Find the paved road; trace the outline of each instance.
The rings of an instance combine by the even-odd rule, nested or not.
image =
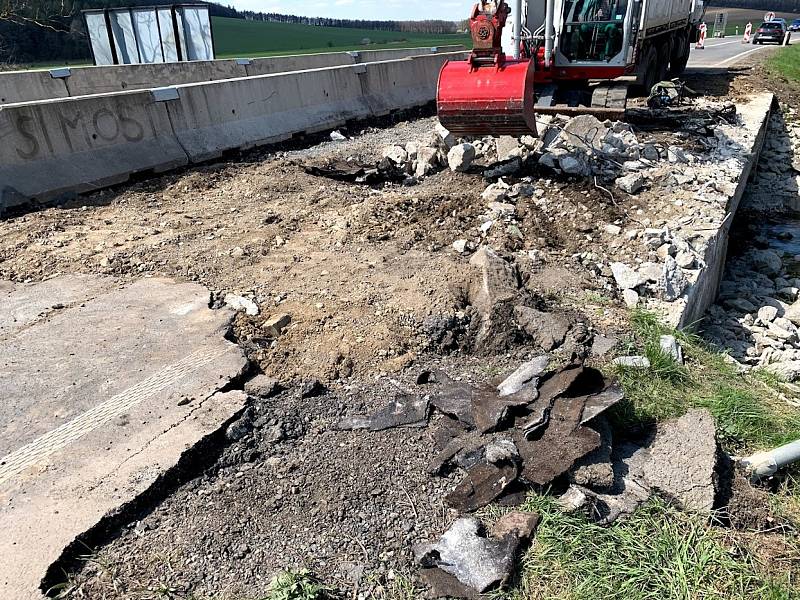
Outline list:
[[[42,598],[39,588],[44,573],[75,538],[95,525],[106,513],[118,509],[152,486],[177,463],[184,453],[243,408],[246,397],[242,392],[219,392],[247,366],[241,349],[224,338],[233,315],[228,309],[210,310],[210,291],[198,285],[153,278],[123,285],[111,278],[72,274],[29,285],[0,281],[0,523],[0,599],[26,600]]]
[[[743,58],[757,54],[763,54],[777,47],[771,44],[762,45],[742,44],[741,36],[707,40],[704,49],[692,48],[688,65],[691,68],[727,68],[733,66]]]

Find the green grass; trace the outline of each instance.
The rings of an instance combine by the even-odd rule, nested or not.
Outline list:
[[[296,24],[262,22],[228,18],[214,17],[212,23],[217,58],[247,57],[341,51],[438,46],[469,43],[469,36],[464,34],[424,34],[407,32],[381,31],[351,28],[320,27]],[[364,38],[371,40],[369,46],[361,43]]]
[[[781,383],[762,371],[741,374],[719,353],[710,348],[696,335],[685,332],[676,332],[662,325],[654,314],[635,310],[630,318],[634,334],[623,349],[626,354],[644,353],[651,361],[651,369],[616,368],[615,372],[625,390],[626,400],[611,413],[618,427],[644,425],[680,415],[692,407],[706,407],[715,417],[718,434],[724,447],[731,453],[770,448],[800,438],[800,412],[778,398]],[[663,334],[674,334],[684,350],[685,365],[681,365],[659,351],[659,337]]]
[[[580,515],[562,513],[551,496],[530,495],[523,510],[537,511],[542,517],[532,548],[524,558],[521,582],[514,590],[496,595],[506,600],[613,600],[782,599],[799,598],[787,572],[780,573],[759,563],[744,544],[738,542],[723,529],[709,524],[707,518],[679,511],[657,500],[646,503],[629,518],[607,529],[591,523]]]
[[[270,589],[268,595],[262,600],[321,600],[329,596],[329,589],[321,584],[308,570],[302,569],[301,570],[287,571],[281,573],[274,578],[270,584]]]
[[[800,82],[800,43],[782,48],[776,52],[767,60],[766,65],[767,69],[770,73],[784,78],[792,82]]]

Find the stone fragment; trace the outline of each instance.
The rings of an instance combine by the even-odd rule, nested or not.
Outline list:
[[[498,182],[490,185],[482,192],[481,197],[488,202],[500,202],[506,198],[509,187],[502,182]]]
[[[456,240],[451,244],[454,250],[459,253],[464,253],[467,249],[467,240],[463,239],[458,239],[460,240]]]
[[[332,132],[329,135],[330,139],[335,142],[348,140],[347,139],[347,137],[337,130]]]
[[[518,324],[533,340],[535,344],[548,353],[562,344],[571,325],[570,321],[567,317],[553,313],[547,313],[525,306],[518,305],[514,307],[514,315]]]
[[[396,165],[404,165],[409,159],[408,153],[404,147],[396,145],[384,148],[383,153],[383,157],[386,158]]]
[[[367,416],[354,416],[342,418],[337,425],[337,429],[344,430],[366,429],[377,431],[398,427],[423,427],[427,425],[429,402],[427,397],[422,398],[408,394],[399,394],[388,404],[371,415]]]
[[[771,322],[776,318],[778,313],[778,309],[774,306],[766,305],[759,308],[757,315],[759,320],[763,323],[767,323]]]
[[[516,296],[518,287],[516,274],[513,267],[499,256],[489,247],[483,246],[471,256],[469,262],[478,270],[470,286],[468,295],[470,303],[483,315],[488,315],[496,304],[509,300]]]
[[[590,148],[597,149],[601,149],[603,141],[606,137],[609,131],[607,127],[593,115],[585,114],[571,118],[565,125],[562,132],[560,132],[553,145],[557,145],[561,143],[577,148],[585,150]]]
[[[678,363],[683,364],[683,354],[682,349],[676,338],[671,335],[661,335],[659,341],[661,352],[665,355],[670,357]]]
[[[667,148],[667,157],[669,162],[674,164],[689,163],[688,159],[684,151],[679,147],[672,145]]]
[[[618,262],[613,262],[610,266],[612,273],[617,284],[620,289],[632,289],[647,282],[647,279],[642,277],[642,275],[624,263]]]
[[[786,308],[783,316],[797,326],[800,326],[800,300],[795,302],[787,308]]]
[[[740,298],[728,298],[723,301],[723,304],[727,307],[732,308],[739,311],[747,313],[751,313],[756,311],[756,306],[744,298]]]
[[[307,398],[316,397],[326,393],[327,389],[318,379],[312,378],[301,381],[300,392],[301,398]]]
[[[603,229],[607,233],[615,236],[620,234],[622,230],[620,226],[612,224],[606,224]]]
[[[277,380],[264,374],[260,374],[245,382],[243,389],[248,395],[263,398],[268,398],[276,394],[280,389],[280,385]]]
[[[648,358],[644,356],[622,356],[614,359],[612,362],[617,365],[628,368],[648,368],[651,366]]]
[[[771,373],[780,379],[787,382],[796,382],[800,377],[800,360],[794,360],[792,361],[787,361],[771,363],[765,366],[765,370]]]
[[[434,130],[439,142],[445,146],[448,149],[452,148],[457,142],[456,138],[449,130],[439,123],[437,123]]]
[[[519,542],[526,542],[532,539],[540,521],[540,516],[534,512],[512,511],[502,516],[493,526],[491,530],[491,536],[496,539],[502,539],[511,536]]]
[[[686,269],[691,269],[695,262],[695,256],[689,251],[681,251],[676,254],[675,259],[679,267]]]
[[[281,313],[272,316],[265,321],[263,325],[263,329],[267,335],[273,338],[277,338],[282,334],[284,329],[291,323],[291,316],[285,313]]]
[[[623,292],[623,298],[625,305],[629,308],[637,308],[639,301],[639,294],[635,290],[631,289],[624,289]]]
[[[748,252],[746,257],[755,270],[769,276],[774,276],[780,274],[782,267],[782,261],[780,257],[775,251],[768,249],[756,249]]]
[[[670,302],[678,299],[682,295],[688,284],[685,274],[672,257],[668,256],[664,262],[663,271],[663,278],[661,282],[663,300]]]
[[[501,136],[495,140],[495,145],[498,161],[505,161],[520,156],[522,152],[519,141],[515,137],[509,136]]]
[[[453,171],[463,172],[469,169],[476,155],[475,147],[469,143],[462,143],[452,147],[448,153],[447,158],[449,168]]]
[[[438,163],[438,150],[435,148],[424,146],[419,148],[417,154],[417,164],[415,174],[418,177],[422,177],[429,174],[434,171]]]
[[[559,160],[559,166],[562,171],[567,174],[582,175],[588,175],[591,171],[585,159],[580,156],[570,154],[562,156]]]
[[[519,453],[513,441],[509,439],[497,439],[487,444],[484,450],[486,461],[491,464],[498,465],[503,462],[510,463],[517,463],[519,460]]]
[[[259,314],[259,308],[252,300],[230,293],[225,295],[224,301],[226,305],[237,311],[242,311],[251,316],[255,316]]]
[[[616,186],[623,191],[629,194],[635,194],[643,188],[645,181],[643,175],[637,172],[633,172],[618,178],[615,181]]]

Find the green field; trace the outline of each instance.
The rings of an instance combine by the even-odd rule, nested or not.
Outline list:
[[[212,23],[216,54],[217,58],[248,57],[352,50],[439,46],[454,44],[469,44],[470,38],[465,34],[427,34],[346,28],[323,27],[294,24],[251,21],[237,19],[214,17]],[[361,44],[365,39],[369,39],[369,44]]]

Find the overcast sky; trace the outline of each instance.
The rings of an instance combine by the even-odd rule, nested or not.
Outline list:
[[[439,19],[455,21],[467,18],[474,0],[332,0],[327,2],[319,0],[217,0],[226,5],[232,4],[237,9],[310,16],[357,19],[394,20],[410,20]]]

